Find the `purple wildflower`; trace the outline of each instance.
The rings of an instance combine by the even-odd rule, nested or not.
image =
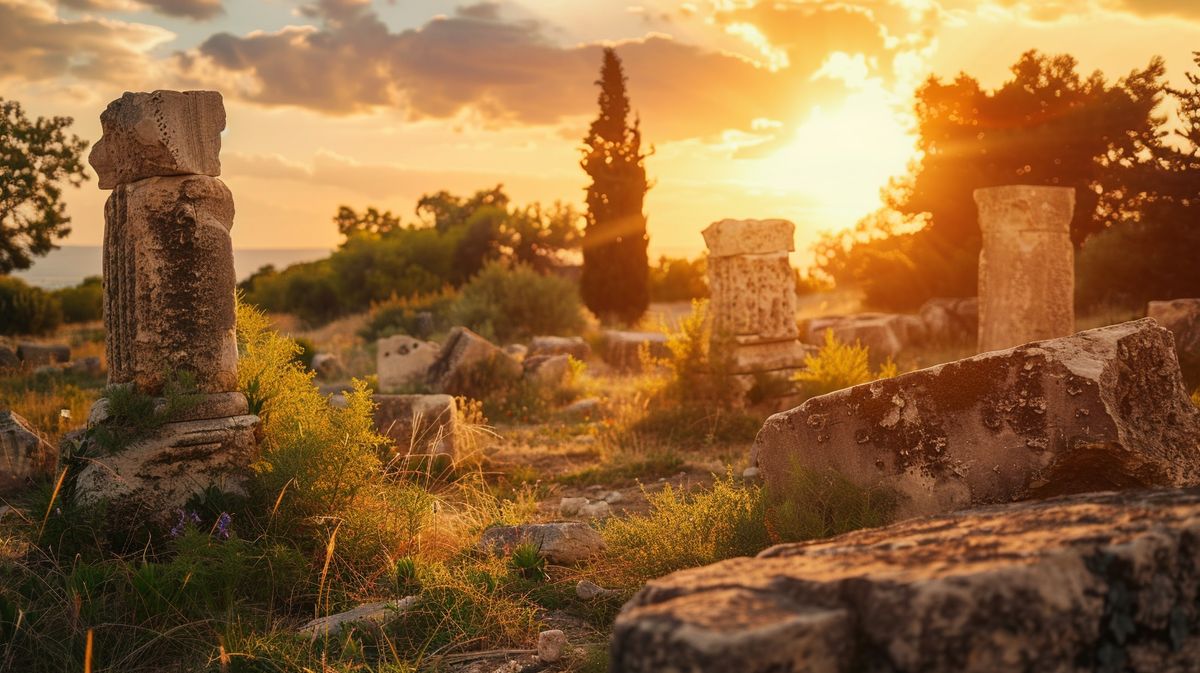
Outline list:
[[[177,510],[179,517],[177,523],[170,529],[169,534],[171,538],[176,538],[182,535],[189,523],[194,525],[200,523],[201,519],[195,512],[186,512],[182,509]]]
[[[217,535],[222,539],[227,539],[230,537],[231,515],[225,512],[222,512],[217,521],[216,526]]]

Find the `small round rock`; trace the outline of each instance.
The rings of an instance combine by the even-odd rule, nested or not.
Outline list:
[[[554,663],[561,659],[568,643],[567,637],[563,631],[557,630],[549,630],[539,633],[537,646],[538,656],[541,661],[547,663]]]

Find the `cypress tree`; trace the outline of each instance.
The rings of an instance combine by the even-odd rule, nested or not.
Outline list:
[[[581,280],[581,293],[585,304],[602,321],[632,324],[641,318],[649,305],[646,218],[643,213],[644,196],[648,188],[638,120],[629,123],[630,106],[621,62],[613,49],[606,47],[599,81],[599,115],[592,123],[584,141],[582,167],[592,180],[587,189],[587,220],[583,240],[583,264]]]

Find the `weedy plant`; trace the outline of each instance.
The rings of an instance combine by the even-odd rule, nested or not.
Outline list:
[[[831,330],[826,330],[824,337],[824,342],[817,354],[805,356],[805,368],[794,374],[793,379],[801,385],[804,392],[809,398],[879,379],[892,377],[898,374],[898,368],[890,358],[886,359],[876,371],[871,371],[869,349],[860,343],[844,344],[837,339]]]

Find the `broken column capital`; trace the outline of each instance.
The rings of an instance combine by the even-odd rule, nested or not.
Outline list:
[[[226,119],[221,94],[215,91],[189,91],[183,92],[159,90],[152,92],[128,92],[112,102],[101,115],[102,137],[93,147],[88,160],[97,174],[100,189],[107,189],[146,178],[190,174],[216,177],[220,175],[221,132],[225,129]]]

